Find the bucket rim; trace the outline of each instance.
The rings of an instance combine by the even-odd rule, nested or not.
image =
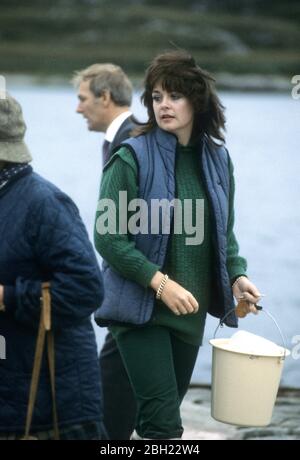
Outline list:
[[[278,352],[269,353],[271,352],[266,353],[248,350],[249,351],[242,350],[238,350],[236,349],[228,343],[230,339],[228,338],[215,338],[209,340],[209,343],[215,348],[234,353],[238,354],[242,354],[250,356],[258,356],[274,358],[285,358],[285,357],[290,355],[292,353],[288,349],[281,346],[278,346]]]

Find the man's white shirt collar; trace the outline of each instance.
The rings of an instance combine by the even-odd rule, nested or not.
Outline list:
[[[114,119],[107,129],[105,136],[105,140],[109,141],[107,142],[112,142],[114,139],[120,127],[127,118],[132,115],[132,111],[127,111],[122,113]]]

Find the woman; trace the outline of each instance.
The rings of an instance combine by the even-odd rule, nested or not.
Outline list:
[[[24,434],[29,392],[40,313],[41,282],[50,281],[52,324],[55,340],[55,360],[56,402],[60,439],[102,439],[102,420],[100,379],[95,336],[90,316],[101,303],[103,296],[102,279],[92,247],[77,209],[71,199],[53,185],[35,173],[29,163],[32,159],[24,141],[25,126],[20,105],[7,93],[4,99],[0,99],[0,317],[0,334],[5,340],[6,355],[0,365],[0,439],[19,439]],[[30,434],[38,439],[53,439],[52,399],[47,361],[44,357]]]
[[[223,132],[225,123],[224,110],[215,92],[211,76],[197,66],[193,58],[183,50],[158,55],[148,68],[145,79],[145,88],[142,99],[148,111],[148,122],[141,128],[139,137],[128,140],[120,147],[104,170],[102,181],[95,232],[96,248],[104,259],[104,277],[106,293],[103,305],[95,314],[98,325],[109,325],[118,345],[136,396],[138,411],[135,439],[180,439],[183,431],[180,415],[180,404],[188,388],[203,334],[207,311],[220,319],[227,314],[225,322],[234,328],[237,324],[235,313],[228,314],[234,305],[233,296],[247,300],[244,304],[245,313],[253,311],[260,295],[256,287],[246,278],[246,260],[238,255],[238,244],[233,232],[234,216],[233,204],[234,192],[233,167],[224,144]],[[105,206],[111,205],[107,198],[115,203],[117,231],[114,233],[111,211],[107,213]],[[172,203],[176,205],[157,211],[157,200],[167,200]],[[124,191],[128,202],[127,229],[124,225]],[[133,214],[136,197],[142,211],[137,215]],[[161,218],[158,226],[154,218],[157,214]],[[195,230],[192,238],[190,229]]]

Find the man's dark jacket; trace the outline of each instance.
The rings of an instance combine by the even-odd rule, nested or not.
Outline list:
[[[115,148],[131,135],[131,131],[136,127],[136,121],[133,116],[129,116],[129,117],[125,119],[123,123],[122,123],[109,147],[109,154],[108,161],[110,158]]]
[[[125,369],[115,341],[109,332],[105,338],[105,342],[100,352],[100,366],[102,379],[104,424],[108,434],[109,439],[118,440],[128,440],[133,431],[135,426],[136,410],[136,405],[134,395]],[[121,125],[110,145],[109,158],[111,157],[115,148],[131,135],[131,131],[136,127],[136,119],[132,116],[128,116]]]

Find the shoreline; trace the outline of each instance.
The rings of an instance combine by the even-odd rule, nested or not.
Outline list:
[[[247,74],[214,73],[217,89],[217,90],[235,92],[267,92],[282,93],[291,92],[293,85],[290,78],[277,75]],[[2,73],[6,80],[7,87],[14,86],[30,87],[34,86],[57,87],[72,87],[70,82],[72,75],[67,75],[25,74],[6,73]],[[136,91],[141,90],[143,77],[141,76],[131,76],[129,75],[132,81]]]

